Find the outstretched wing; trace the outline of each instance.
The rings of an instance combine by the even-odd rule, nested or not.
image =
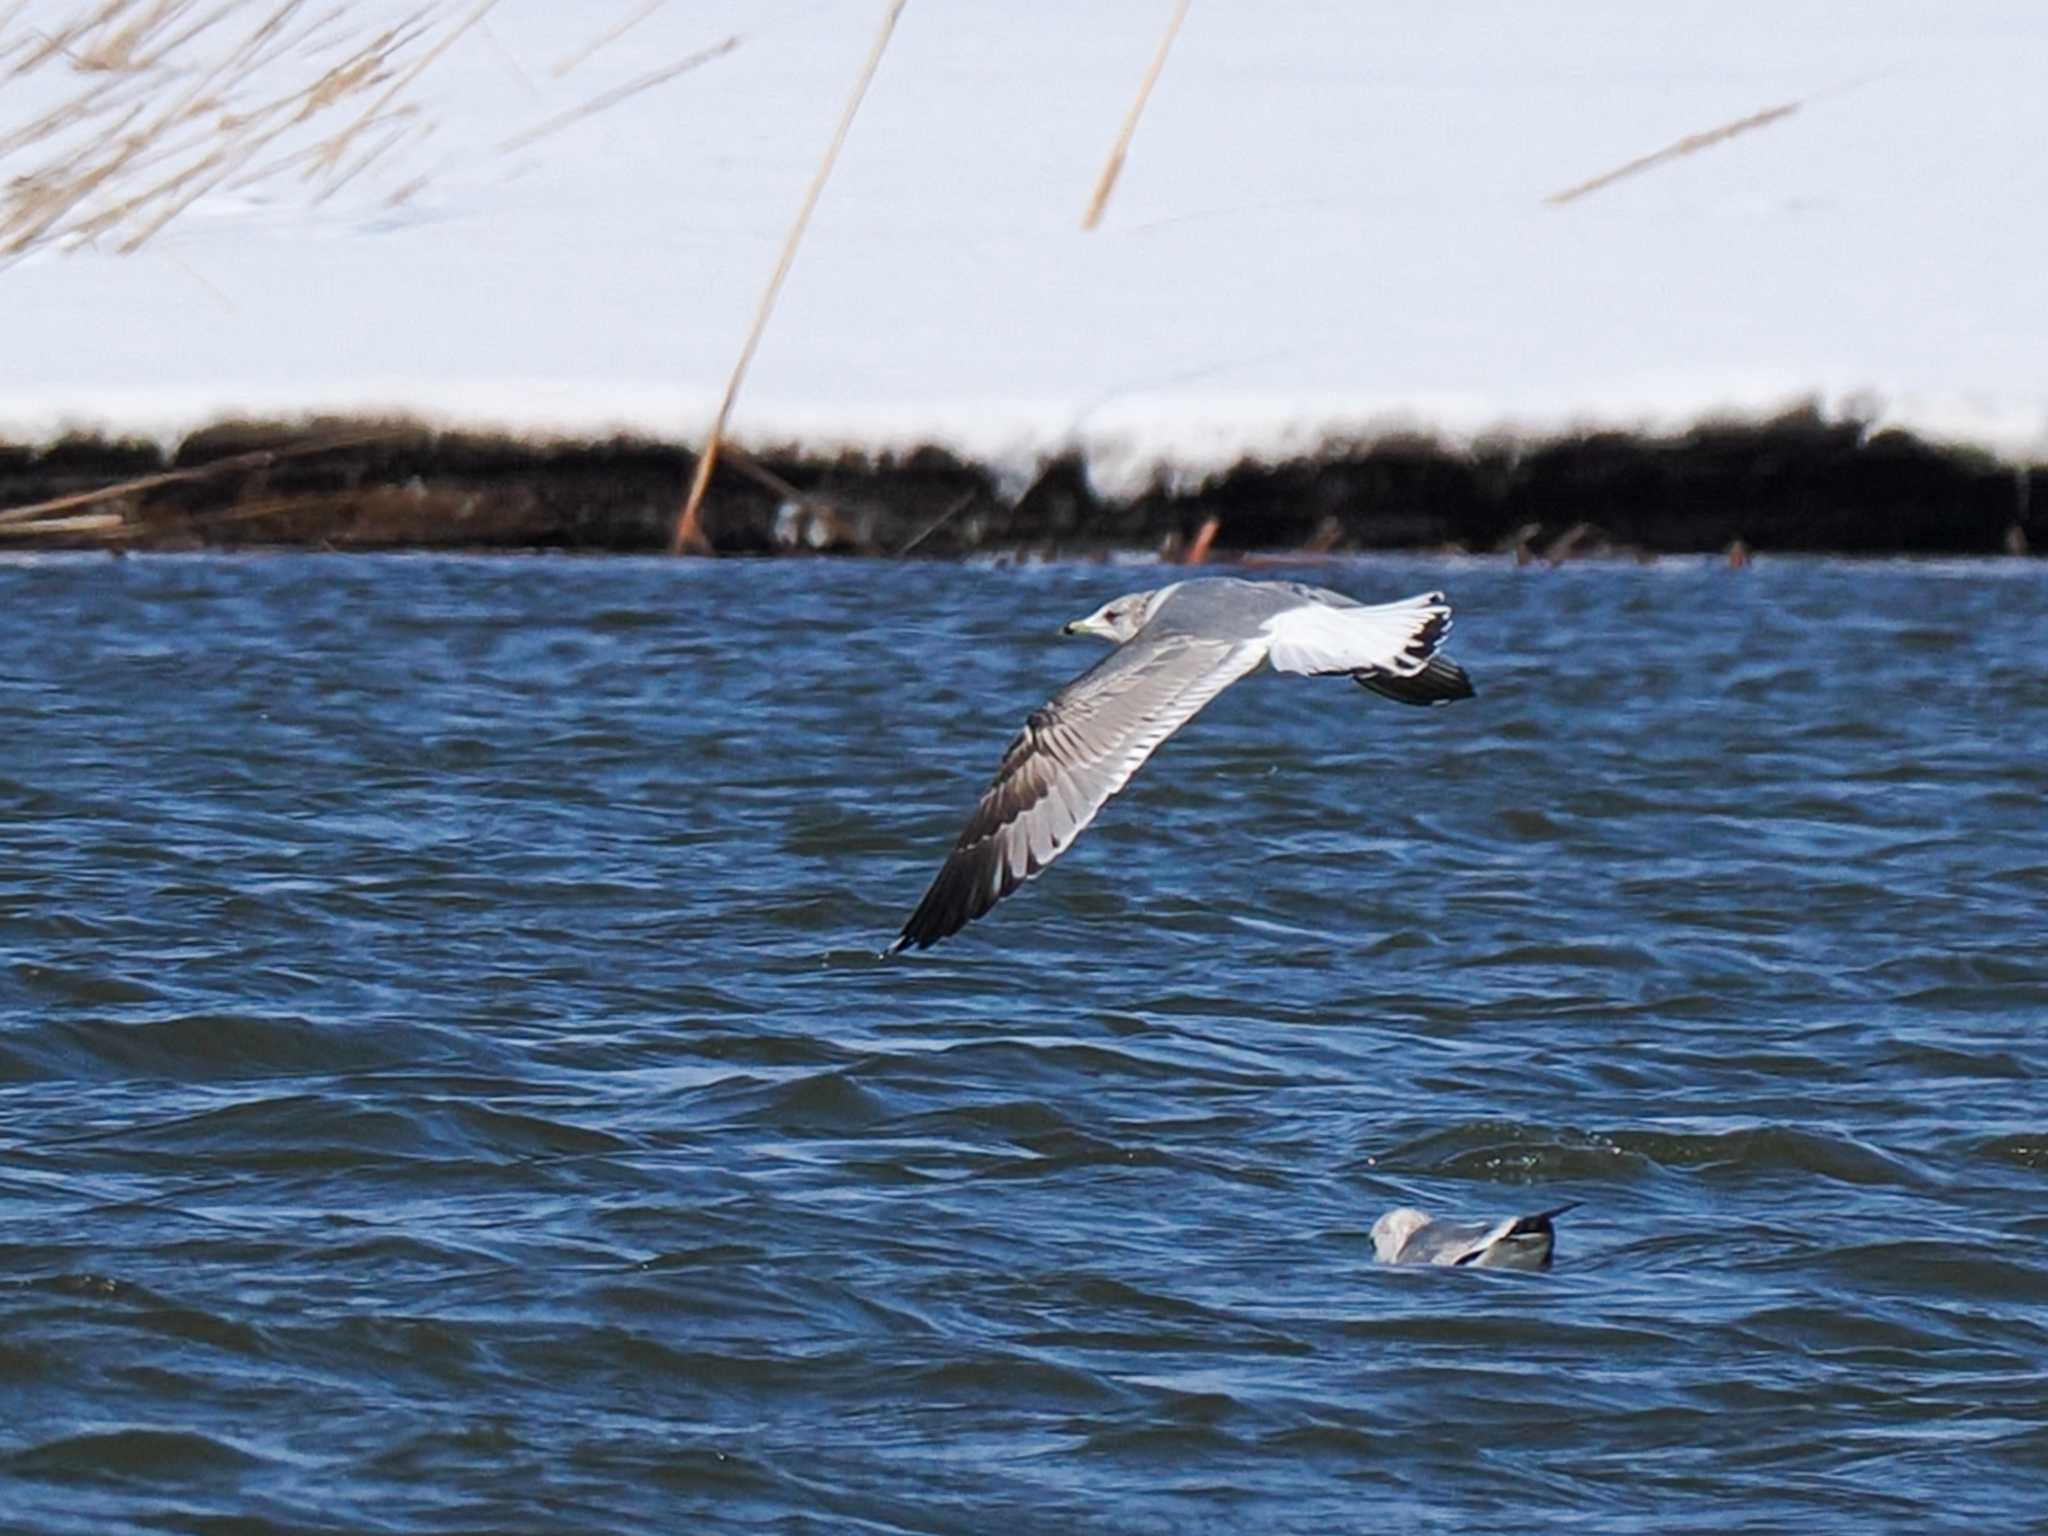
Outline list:
[[[1159,746],[1227,686],[1259,665],[1266,655],[1265,640],[1217,641],[1173,635],[1149,639],[1142,632],[1036,709],[1011,745],[951,853],[887,954],[909,947],[926,947],[953,934],[1056,859]]]
[[[1474,691],[1465,670],[1438,649],[1452,627],[1452,611],[1442,592],[1431,592],[1386,605],[1366,606],[1318,588],[1297,588],[1308,600],[1275,616],[1265,627],[1272,640],[1270,660],[1275,670],[1320,675],[1348,673],[1365,688],[1402,703],[1417,705],[1441,704],[1473,696]]]

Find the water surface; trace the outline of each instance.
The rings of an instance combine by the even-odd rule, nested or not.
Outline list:
[[[16,1532],[1194,1531],[2022,1528],[2048,1505],[2048,574],[2033,564],[1577,567],[1388,560],[1321,568],[1317,578],[1371,599],[1446,586],[1479,699],[1441,711],[1406,711],[1337,681],[1253,678],[1176,738],[1054,872],[930,954],[877,963],[1023,714],[1093,655],[1054,631],[1152,570],[292,556],[0,565],[0,1524]],[[1477,1215],[1572,1200],[1553,1273],[1529,1277],[1376,1268],[1369,1224],[1396,1202]]]

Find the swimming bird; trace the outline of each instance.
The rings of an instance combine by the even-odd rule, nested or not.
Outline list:
[[[1398,1208],[1378,1218],[1371,1231],[1378,1261],[1386,1264],[1490,1267],[1519,1270],[1544,1270],[1551,1266],[1555,1237],[1552,1219],[1578,1207],[1581,1202],[1572,1202],[1534,1214],[1491,1221],[1456,1221],[1439,1219],[1413,1207]]]
[[[1116,598],[1062,630],[1117,642],[1117,648],[1031,713],[927,892],[885,954],[929,946],[955,933],[1057,859],[1157,748],[1230,684],[1261,667],[1314,676],[1343,675],[1382,696],[1410,705],[1441,705],[1475,693],[1465,671],[1438,649],[1452,625],[1451,609],[1440,591],[1372,607],[1335,591],[1293,583],[1214,578],[1185,581]]]

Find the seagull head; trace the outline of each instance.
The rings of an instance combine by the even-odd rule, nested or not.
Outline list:
[[[1155,593],[1143,592],[1124,595],[1105,604],[1086,617],[1070,622],[1063,626],[1062,633],[1069,636],[1084,635],[1119,643],[1130,640],[1149,618]]]

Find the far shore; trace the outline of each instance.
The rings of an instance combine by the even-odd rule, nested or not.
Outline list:
[[[726,449],[706,507],[705,529],[719,554],[846,554],[941,559],[1005,553],[1064,556],[1134,548],[1193,562],[1256,554],[1334,555],[1369,551],[1501,552],[1529,562],[1716,552],[1738,561],[1766,551],[1868,555],[2026,555],[2048,547],[2048,525],[2031,492],[2048,467],[1801,410],[1754,424],[1706,424],[1670,437],[1617,432],[1451,445],[1420,434],[1335,442],[1301,458],[1241,462],[1189,486],[1155,486],[1127,499],[1099,495],[1078,456],[1052,457],[1020,491],[1014,476],[935,447],[871,456],[780,448]],[[0,550],[83,549],[137,552],[269,547],[351,550],[556,550],[643,553],[666,550],[695,457],[685,445],[636,438],[567,443],[435,430],[405,421],[325,420],[299,424],[219,423],[174,445],[93,436],[32,445],[0,443]]]

